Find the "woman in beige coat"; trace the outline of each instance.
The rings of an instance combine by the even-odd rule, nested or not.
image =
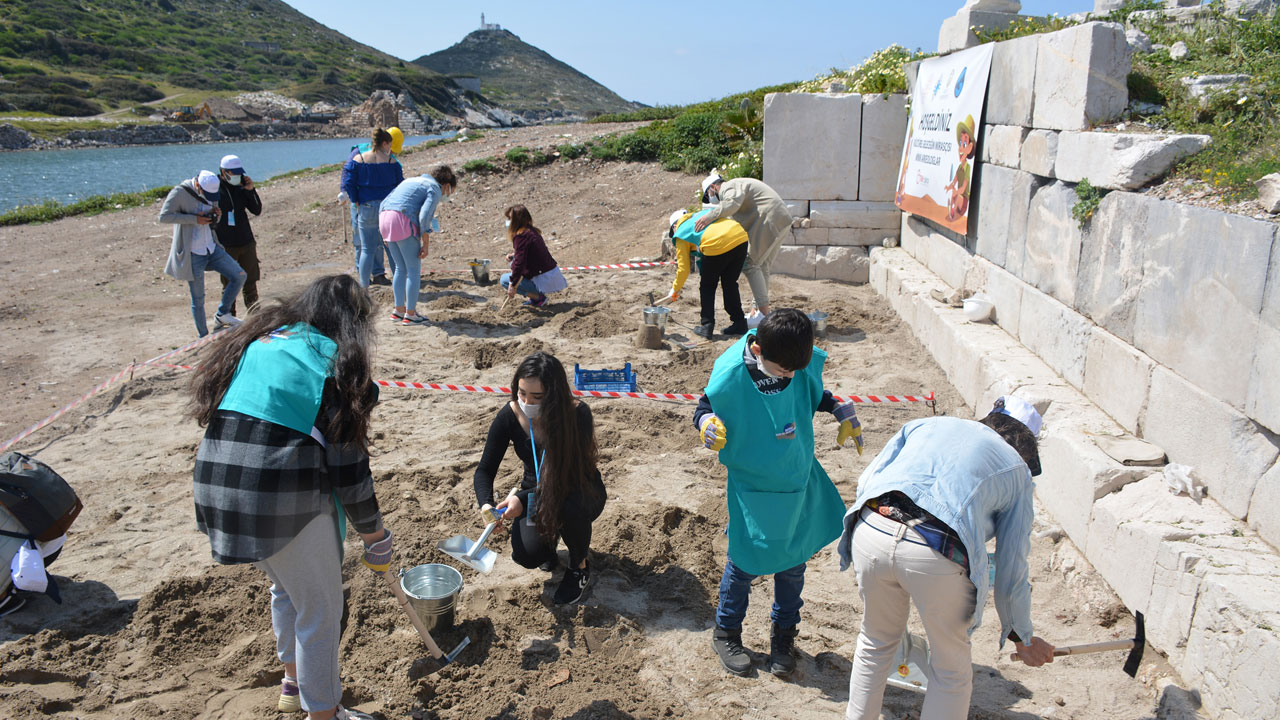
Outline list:
[[[710,210],[695,223],[695,231],[701,231],[717,219],[730,216],[746,230],[748,237],[748,255],[743,271],[747,278],[758,310],[765,315],[769,312],[769,281],[770,267],[784,240],[790,233],[792,218],[782,198],[771,188],[761,181],[745,177],[725,180],[714,170],[702,183],[704,204],[711,204]]]

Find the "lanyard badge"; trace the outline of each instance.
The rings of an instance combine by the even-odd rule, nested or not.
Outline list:
[[[776,438],[781,439],[794,439],[796,434],[796,424],[793,422],[787,422],[780,432],[776,433]]]

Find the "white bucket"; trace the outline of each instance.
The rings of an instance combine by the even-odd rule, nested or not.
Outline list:
[[[463,586],[463,580],[459,571],[447,565],[439,564],[424,564],[402,572],[400,579],[401,586],[414,609],[425,627],[429,632],[437,629],[446,630],[453,626],[456,602]]]

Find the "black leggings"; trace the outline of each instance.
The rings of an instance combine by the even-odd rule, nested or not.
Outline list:
[[[572,494],[563,501],[559,517],[561,527],[557,537],[563,538],[569,553],[569,567],[575,568],[587,557],[592,533],[592,524],[602,513],[606,498],[606,490],[598,472],[593,484],[597,493],[596,497],[587,497],[582,493]],[[526,514],[514,522],[511,533],[512,559],[524,568],[535,568],[555,558],[558,540],[554,538],[550,543],[544,541],[532,519]]]
[[[718,282],[722,287],[724,307],[732,323],[745,320],[738,284],[738,280],[748,254],[748,243],[742,244],[723,254],[703,257],[700,274],[701,323],[705,325],[714,323],[715,290]]]

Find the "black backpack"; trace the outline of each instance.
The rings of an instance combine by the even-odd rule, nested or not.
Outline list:
[[[82,503],[68,483],[47,465],[22,453],[10,452],[0,456],[0,505],[11,514],[26,530],[26,534],[0,530],[0,535],[48,543],[64,534],[82,509]]]

